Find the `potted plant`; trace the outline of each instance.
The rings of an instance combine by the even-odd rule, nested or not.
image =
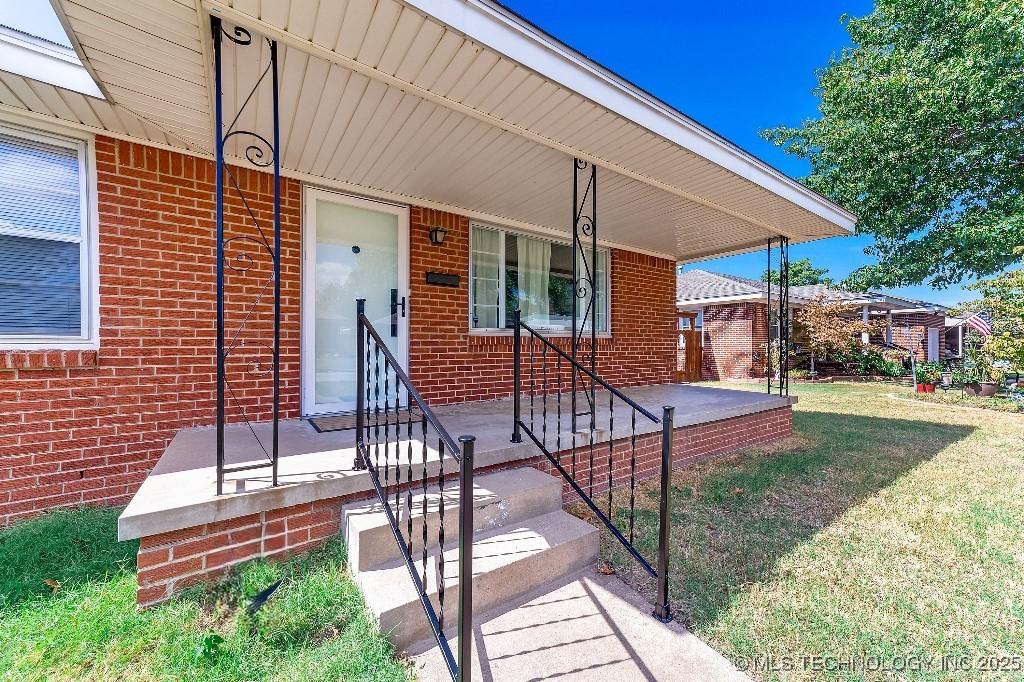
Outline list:
[[[1005,361],[998,361],[990,364],[988,367],[987,381],[981,381],[980,397],[991,397],[995,396],[1005,377],[1005,373],[1009,366],[1009,363]]]
[[[917,366],[917,392],[934,393],[936,384],[940,381],[943,368],[940,362],[931,361],[922,363]]]

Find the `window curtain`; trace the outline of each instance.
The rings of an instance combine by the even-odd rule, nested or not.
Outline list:
[[[550,308],[549,288],[551,261],[551,243],[543,240],[520,236],[517,239],[519,285],[519,301],[522,319],[531,325],[545,325],[549,324]]]

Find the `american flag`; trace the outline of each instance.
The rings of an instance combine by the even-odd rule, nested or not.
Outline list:
[[[983,317],[981,312],[978,312],[971,315],[964,319],[962,324],[966,325],[983,336],[992,336],[992,329],[987,320]]]

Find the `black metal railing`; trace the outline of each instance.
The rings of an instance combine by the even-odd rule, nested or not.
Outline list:
[[[475,437],[462,435],[456,442],[420,395],[401,366],[365,314],[365,300],[360,298],[357,302],[357,357],[356,468],[367,470],[400,550],[426,616],[453,680],[460,682],[470,679],[472,627],[473,458]],[[450,468],[446,473],[446,464],[457,466],[459,481],[458,520],[458,552],[457,653],[453,653],[445,632],[446,608],[446,564],[445,489],[455,472]],[[437,512],[436,547],[431,542],[428,517]],[[436,504],[431,504],[428,489],[430,479],[436,480]],[[436,461],[431,457],[429,443],[435,436],[437,440]],[[431,556],[435,563],[432,577],[427,567]],[[431,577],[436,588],[436,598],[431,597]],[[423,516],[414,524],[415,510]],[[419,526],[419,538],[415,537],[414,526]]]
[[[674,406],[664,406],[661,419],[624,394],[521,320],[518,309],[514,314],[513,417],[513,442],[521,442],[524,432],[542,452],[580,498],[632,557],[658,583],[654,616],[664,622],[671,620],[668,593],[672,448]],[[637,549],[635,519],[638,464],[643,465],[644,444],[637,439],[651,432],[638,433],[638,419],[661,425],[659,537],[658,555],[653,564]],[[626,484],[621,474],[616,481],[616,469],[621,469],[628,455],[629,506],[624,528],[614,522],[613,490]],[[582,387],[588,406],[587,412],[577,414],[577,393]],[[616,404],[621,416],[624,409],[629,428],[616,431]],[[606,496],[604,511],[595,500],[595,485],[603,488]],[[528,385],[529,417],[523,415],[524,382]],[[595,479],[595,472],[603,467],[604,480]],[[581,381],[590,385],[580,387]]]

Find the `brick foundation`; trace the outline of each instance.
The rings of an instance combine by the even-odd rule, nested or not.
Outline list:
[[[221,575],[232,566],[259,557],[278,559],[307,551],[340,531],[340,509],[345,503],[369,497],[373,493],[362,493],[351,496],[331,498],[143,538],[138,555],[138,581],[137,604],[148,607],[165,600],[186,587]],[[675,429],[673,437],[674,469],[749,446],[771,442],[792,434],[792,411],[790,406],[739,417]],[[660,474],[661,436],[659,432],[638,436],[636,452],[637,480],[654,479]],[[617,490],[629,485],[631,466],[630,439],[619,439],[612,442],[612,487]],[[608,443],[596,445],[594,456],[594,496],[608,491]],[[545,457],[540,456],[478,470],[478,475],[497,470],[530,466],[555,476],[560,475]],[[589,487],[589,448],[578,448],[577,453],[576,480],[585,488]],[[574,491],[564,482],[563,499],[567,502],[577,501]],[[571,450],[562,452],[563,467],[571,471]]]
[[[142,538],[137,559],[137,603],[141,606],[149,606],[162,601],[188,586],[217,577],[235,565],[248,560],[261,557],[278,559],[307,551],[340,532],[340,512],[342,504],[366,495],[326,499]]]

